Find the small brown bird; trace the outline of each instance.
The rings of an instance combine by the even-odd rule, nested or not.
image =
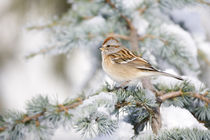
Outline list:
[[[134,80],[157,75],[162,75],[171,77],[175,78],[179,80],[183,80],[181,77],[160,71],[151,66],[152,65],[142,58],[137,56],[133,53],[127,49],[121,46],[121,45],[117,39],[113,37],[107,37],[109,38],[105,39],[101,48],[102,60],[102,66],[105,72],[114,80],[118,82],[128,82]]]

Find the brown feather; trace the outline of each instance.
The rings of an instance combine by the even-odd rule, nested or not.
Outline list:
[[[134,67],[141,70],[157,71],[159,71],[153,67],[152,66],[152,65],[142,58],[139,57],[134,54],[128,50],[124,48],[125,49],[120,50],[118,53],[112,54],[110,55],[112,59],[113,62],[116,63],[120,64]]]
[[[105,44],[110,40],[116,40],[114,41],[119,42],[116,38],[112,37],[109,37],[105,39],[103,43],[103,46]]]

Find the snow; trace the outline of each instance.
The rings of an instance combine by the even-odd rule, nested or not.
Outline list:
[[[116,101],[116,98],[113,93],[108,93],[102,92],[98,95],[96,95],[89,98],[84,101],[83,104],[78,107],[74,112],[75,112],[75,116],[79,116],[83,117],[85,116],[89,116],[90,112],[96,110],[101,113],[108,115],[114,110],[114,106]]]
[[[152,82],[153,84],[157,84],[157,83],[165,85],[170,86],[174,85],[178,83],[181,83],[182,81],[176,79],[171,77],[163,76],[159,76],[155,78]],[[164,70],[164,72],[176,75],[179,75],[172,69],[168,69]]]
[[[54,137],[53,135],[52,140],[67,140],[71,139],[76,140],[81,140],[81,135],[73,130],[74,129],[67,130],[62,127],[59,127],[54,133]]]
[[[132,22],[134,26],[135,28],[136,26],[137,32],[140,36],[141,36],[145,34],[148,26],[149,26],[149,25],[148,21],[147,21],[139,15],[139,12],[136,12],[132,14],[133,21]]]
[[[72,92],[75,93],[81,92],[80,90],[84,85],[84,81],[88,80],[89,76],[88,74],[93,70],[93,65],[91,57],[91,53],[88,51],[81,48],[78,48],[78,49],[74,51],[75,52],[71,54],[71,61],[69,61],[67,67],[67,71],[70,71],[67,74],[68,78],[73,80],[71,84],[73,84],[73,87]],[[89,60],[91,61],[87,61],[87,59]]]
[[[187,49],[189,53],[193,55],[192,56],[196,57],[197,55],[197,49],[194,41],[189,33],[185,31],[180,27],[178,25],[168,24],[162,24],[161,29],[161,30],[166,31],[170,33],[176,34],[179,35],[179,36],[181,43],[185,44],[186,48],[186,51]]]
[[[178,23],[183,23],[184,21],[184,25],[183,26],[188,29],[191,33],[196,34],[198,36],[206,37],[205,36],[205,32],[203,26],[202,28],[201,18],[197,8],[195,9],[191,7],[188,7],[184,8],[180,10],[181,9],[176,9],[172,10],[170,14],[175,22]]]
[[[134,136],[134,132],[133,127],[132,125],[123,121],[122,120],[119,124],[119,127],[116,131],[112,136],[112,139],[115,140],[120,140],[118,139],[124,140],[131,139],[132,136]]]
[[[210,42],[209,42],[202,40],[197,40],[198,48],[206,55],[208,60],[210,60],[210,54],[209,56],[210,52]]]
[[[51,75],[49,71],[52,62],[47,59],[43,59],[43,57],[37,57],[32,59],[27,63],[20,61],[9,66],[5,70],[1,69],[3,74],[2,79],[4,79],[2,84],[4,96],[4,101],[9,103],[7,107],[12,108],[20,109],[24,108],[25,102],[23,102],[40,92],[44,94],[50,93],[69,93],[69,91],[62,82]],[[204,30],[201,26],[199,15],[194,11],[192,12],[187,10],[185,15],[185,8],[183,11],[179,9],[180,10],[172,11],[172,15],[177,22],[184,20],[188,28],[192,33],[197,35],[194,41],[189,33],[185,31],[178,26],[174,25],[163,24],[161,29],[167,30],[176,34],[179,34],[185,44],[186,48],[194,58],[194,62],[198,67],[197,56],[197,47],[202,50],[208,57],[210,60],[210,43],[204,41],[205,37]],[[206,129],[203,125],[196,120],[188,110],[177,107],[172,106],[168,107],[161,107],[161,112],[163,127],[163,129],[180,128],[193,128]],[[86,74],[90,73],[92,66],[90,61],[87,62],[87,58],[91,58],[91,54],[80,50],[80,52],[75,54],[68,66],[69,75],[66,75],[73,79],[75,89],[79,89],[87,77]],[[114,108],[108,108],[104,105],[107,103],[115,104],[115,98],[110,92],[110,94],[103,92],[96,96],[91,97],[82,104],[78,109],[95,103],[99,106],[95,106],[98,112],[105,114],[108,114]],[[120,139],[125,140],[130,139],[134,135],[133,126],[130,124],[123,121],[123,114],[120,114],[119,128],[116,131],[112,136],[105,136],[96,138],[96,140],[107,139],[117,140]],[[21,40],[20,46],[23,46],[21,51],[25,50],[29,51],[39,47],[41,41],[43,44],[43,35],[39,36],[35,33],[31,34],[23,34],[23,40]],[[76,140],[81,139],[81,135],[73,130],[66,130],[61,127],[56,130],[53,140],[63,139],[62,140],[72,139]],[[139,35],[144,34],[148,26],[148,22],[144,20],[137,12],[132,14],[134,20],[132,21],[137,30]],[[100,16],[98,16],[88,20],[84,23],[85,27],[92,27],[94,31],[101,30],[105,24],[105,20]],[[144,0],[123,0],[122,2],[125,8],[130,9],[136,8]],[[153,81],[164,83],[168,85],[175,84],[180,81],[169,77],[161,76]],[[190,80],[196,86],[196,90],[198,90],[204,85],[196,77],[184,77]],[[105,75],[105,79],[109,84],[114,85],[115,82]],[[174,74],[178,74],[172,69],[167,69],[166,72]],[[86,110],[87,114],[79,112],[81,116],[88,115],[88,110]],[[2,2],[7,4],[9,2],[3,1]],[[12,38],[9,34],[7,38]],[[59,99],[61,96],[65,95],[59,94]],[[153,62],[156,62],[153,56]],[[8,22],[11,17],[9,15]],[[74,97],[78,95],[70,95]],[[70,3],[73,0],[69,0]],[[4,22],[6,26],[8,24]],[[186,73],[191,73],[187,71]],[[70,91],[74,93],[73,90]],[[20,53],[25,53],[21,52],[17,52]],[[102,104],[98,103],[102,102]]]
[[[199,92],[200,89],[206,86],[205,85],[205,84],[198,79],[194,77],[191,77],[187,76],[189,77],[184,77],[184,78],[195,86],[195,90]]]
[[[99,101],[99,102],[103,101],[110,102],[108,101],[113,101],[114,100],[113,95],[115,94],[111,93],[102,92],[98,95],[93,96],[88,99],[85,100],[81,106],[85,106],[93,103]]]
[[[92,32],[95,31],[100,31],[104,28],[105,24],[105,19],[101,16],[98,16],[94,17],[84,22],[86,28],[90,29],[90,27]]]
[[[179,43],[183,45],[186,48],[184,48],[188,54],[191,58],[190,62],[191,61],[193,65],[194,70],[195,69],[199,68],[199,64],[197,60],[197,48],[195,42],[189,33],[185,31],[180,27],[178,25],[170,24],[162,24],[161,26],[161,30],[164,31],[174,34],[180,38],[180,42]],[[185,74],[192,76],[194,75],[195,77],[196,73],[194,71],[190,70],[189,70],[186,68],[185,70],[184,68]]]
[[[169,107],[161,107],[161,110],[160,110],[162,118],[162,129],[182,128],[196,128],[200,129],[207,130],[207,128],[205,128],[203,124],[199,123],[188,110],[180,108],[180,107],[171,106]]]
[[[124,7],[124,8],[128,9],[132,9],[137,8],[140,4],[144,2],[143,0],[123,0],[121,1]],[[119,1],[121,0],[117,0]]]
[[[110,136],[106,136],[98,137],[92,140],[108,140],[106,139],[115,140],[126,140],[130,139],[134,136],[134,132],[133,127],[132,125],[123,121],[120,121],[118,126],[119,126],[117,130]]]
[[[126,140],[131,139],[132,136],[134,136],[134,132],[133,127],[132,125],[123,121],[120,121],[119,125],[119,129],[118,127],[115,132],[110,136],[102,136],[90,139],[89,137],[89,140],[108,140],[106,139],[115,140]],[[88,139],[84,137],[83,136],[83,139],[79,133],[74,131],[73,129],[69,130],[64,129],[63,127],[59,127],[55,132],[53,137],[52,140],[61,140],[59,139],[65,140],[69,140],[69,138],[76,140],[79,140],[84,139],[88,140]]]

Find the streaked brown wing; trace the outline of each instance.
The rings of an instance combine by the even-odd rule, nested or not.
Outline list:
[[[117,53],[111,55],[112,61],[115,63],[131,66],[136,68],[139,69],[143,70],[158,71],[158,70],[153,67],[152,66],[152,65],[142,58],[135,55],[133,53],[126,49],[123,49],[121,50]]]
[[[155,71],[159,71],[153,67],[152,66],[152,65],[143,59],[145,61],[142,61],[142,58],[137,57],[136,59],[127,63],[124,64],[127,65],[135,67],[138,69],[144,70]]]

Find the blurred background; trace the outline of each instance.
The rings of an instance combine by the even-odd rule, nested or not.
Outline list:
[[[27,100],[38,94],[50,95],[52,97],[58,98],[62,100],[68,97],[75,97],[75,94],[81,92],[81,89],[88,87],[88,80],[96,67],[100,67],[100,54],[98,54],[98,60],[91,59],[93,54],[81,50],[75,50],[71,52],[71,57],[63,55],[39,55],[29,59],[25,59],[27,55],[35,50],[40,49],[43,45],[48,43],[48,34],[44,32],[29,30],[28,25],[36,23],[41,24],[44,22],[50,21],[63,15],[72,6],[65,0],[1,0],[0,3],[0,112],[10,109],[24,110],[24,106]],[[208,8],[197,6],[190,7],[171,11],[170,17],[183,28],[189,31],[205,54],[200,54],[200,57],[205,56],[208,57],[204,59],[206,63],[200,63],[202,71],[199,78],[210,87],[210,28],[209,24],[210,22],[210,9]],[[88,58],[90,61],[86,61]]]
[[[88,51],[84,51],[83,49],[77,49],[72,51],[70,57],[63,54],[59,55],[40,55],[27,59],[26,56],[35,50],[38,50],[49,42],[48,33],[37,30],[31,30],[27,27],[31,25],[42,24],[60,17],[68,11],[71,6],[67,0],[1,0],[0,3],[0,114],[8,109],[24,111],[25,103],[34,96],[40,94],[55,98],[62,100],[68,97],[75,97],[77,93],[81,93],[82,89],[90,87],[89,79],[99,79],[95,81],[100,81],[100,77],[104,76],[103,71],[100,69],[96,71],[97,67],[101,67],[100,62],[100,55],[99,51],[94,51],[94,55]],[[178,24],[184,29],[190,32],[201,50],[198,56],[202,59],[200,62],[202,72],[199,75],[200,80],[210,87],[210,28],[209,24],[210,22],[210,8],[198,6],[194,6],[182,9],[172,10],[169,16],[174,22]],[[63,135],[61,130],[57,130],[61,133],[59,137]]]

